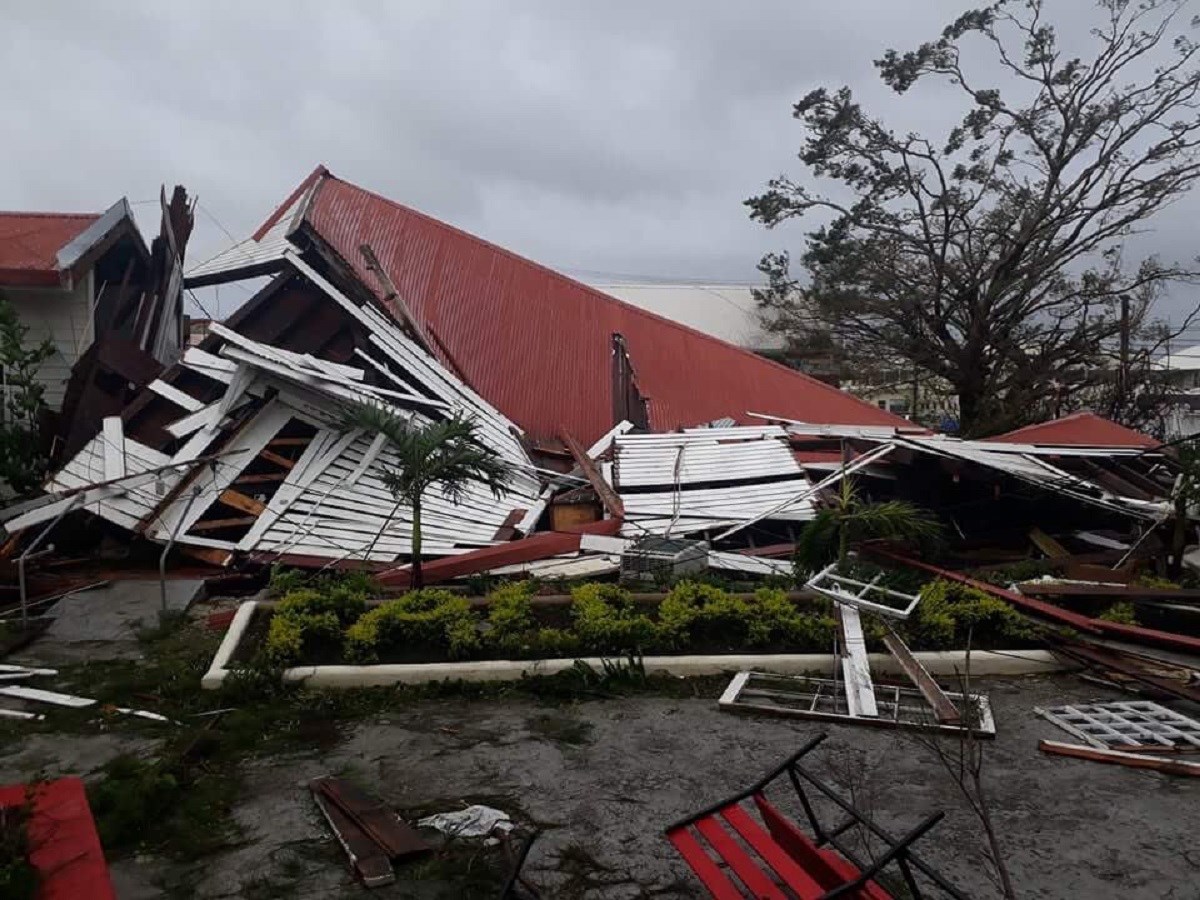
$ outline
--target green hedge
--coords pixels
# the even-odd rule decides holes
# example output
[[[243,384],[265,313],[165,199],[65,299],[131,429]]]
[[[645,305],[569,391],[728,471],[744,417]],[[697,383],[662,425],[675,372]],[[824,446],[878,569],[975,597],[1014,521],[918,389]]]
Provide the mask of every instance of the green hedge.
[[[293,589],[279,600],[266,637],[265,655],[273,665],[341,658],[358,663],[439,658],[541,658],[601,655],[772,650],[783,652],[827,652],[832,646],[836,627],[829,602],[818,600],[795,604],[781,588],[761,588],[747,598],[707,583],[679,582],[657,606],[635,601],[628,591],[613,583],[589,583],[574,587],[568,608],[535,609],[532,582],[505,583],[491,590],[486,607],[473,607],[467,598],[438,588],[415,591],[367,610],[368,591],[361,585],[327,581],[316,587]],[[1025,646],[1037,640],[1037,629],[1004,601],[962,584],[938,581],[926,585],[912,617],[892,626],[916,649],[953,649],[971,644],[976,648]],[[876,616],[863,617],[869,645],[878,650],[886,630]]]

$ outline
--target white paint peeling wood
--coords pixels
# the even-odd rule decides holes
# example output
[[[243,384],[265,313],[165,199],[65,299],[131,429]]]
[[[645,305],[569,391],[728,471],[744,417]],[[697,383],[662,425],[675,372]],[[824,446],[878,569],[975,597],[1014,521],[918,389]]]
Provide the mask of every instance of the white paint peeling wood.
[[[125,443],[121,416],[111,416],[103,418],[102,427],[102,433],[104,441],[104,472],[106,482],[126,477]]]

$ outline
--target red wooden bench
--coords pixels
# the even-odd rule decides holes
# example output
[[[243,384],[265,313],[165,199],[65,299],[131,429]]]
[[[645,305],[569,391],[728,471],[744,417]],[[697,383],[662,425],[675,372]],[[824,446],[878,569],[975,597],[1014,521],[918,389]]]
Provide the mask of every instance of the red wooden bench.
[[[715,900],[792,900],[812,900],[840,897],[862,900],[892,900],[892,895],[874,879],[887,867],[894,865],[909,897],[923,898],[921,884],[936,886],[944,897],[967,899],[911,851],[909,846],[944,817],[942,812],[931,815],[900,839],[894,838],[850,805],[800,763],[801,758],[826,739],[824,733],[801,748],[749,788],[667,827],[665,834]],[[812,838],[765,796],[764,790],[786,772],[814,834]],[[856,826],[867,829],[885,849],[873,862],[862,862],[841,837]],[[804,785],[820,793],[848,815],[846,819],[829,830],[820,821]]]

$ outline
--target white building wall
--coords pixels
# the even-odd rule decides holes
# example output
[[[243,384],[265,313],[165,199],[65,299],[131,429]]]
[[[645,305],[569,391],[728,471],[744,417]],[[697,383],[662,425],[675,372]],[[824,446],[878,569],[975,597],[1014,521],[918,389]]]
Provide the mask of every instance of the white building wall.
[[[56,350],[41,364],[38,378],[45,387],[44,403],[52,410],[60,410],[73,365],[91,344],[94,338],[94,318],[91,299],[93,292],[93,276],[90,272],[70,290],[48,288],[44,289],[3,289],[3,294],[13,305],[22,324],[27,327],[26,346],[35,347],[48,337]]]

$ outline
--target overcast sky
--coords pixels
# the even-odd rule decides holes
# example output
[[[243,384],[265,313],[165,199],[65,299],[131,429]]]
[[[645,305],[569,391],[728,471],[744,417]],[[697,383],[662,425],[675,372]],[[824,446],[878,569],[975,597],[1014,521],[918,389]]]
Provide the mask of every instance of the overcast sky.
[[[0,209],[101,210],[123,194],[134,202],[156,198],[160,183],[181,183],[200,198],[200,215],[188,262],[208,257],[253,229],[315,165],[555,267],[596,281],[646,277],[749,282],[764,250],[800,247],[800,228],[767,231],[749,221],[741,203],[775,173],[801,171],[794,157],[802,135],[789,107],[810,88],[846,84],[901,128],[942,130],[963,110],[928,94],[897,97],[881,87],[871,62],[887,48],[909,49],[937,34],[966,4],[963,0],[841,0],[835,3],[587,0],[343,2],[93,2],[89,0],[0,0],[0,112],[6,125],[0,172]],[[1142,243],[1167,257],[1193,256],[1196,200],[1169,210]],[[1090,19],[1087,0],[1057,0],[1065,15]]]

